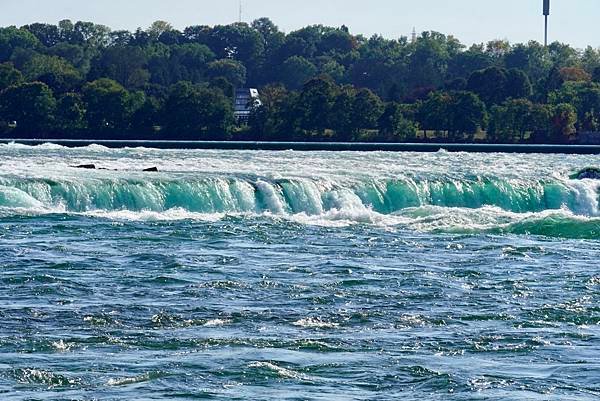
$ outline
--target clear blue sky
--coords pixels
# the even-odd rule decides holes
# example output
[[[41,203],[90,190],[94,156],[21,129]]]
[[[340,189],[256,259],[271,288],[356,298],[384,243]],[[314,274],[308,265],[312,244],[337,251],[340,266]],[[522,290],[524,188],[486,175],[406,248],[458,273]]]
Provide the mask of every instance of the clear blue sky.
[[[319,23],[333,26],[348,25],[353,33],[362,33],[370,36],[376,33],[392,38],[410,34],[414,25],[418,31],[433,30],[454,35],[467,44],[495,39],[507,39],[513,42],[522,42],[534,39],[543,41],[542,0],[318,0],[244,0],[244,20],[250,21],[258,17],[268,16],[283,30],[287,32],[306,25]],[[57,23],[60,19],[85,20],[104,24],[116,29],[132,29],[149,26],[155,19],[167,20],[179,29],[189,25],[205,24],[209,25],[230,23],[238,18],[238,0],[0,0],[0,26],[21,25],[33,22],[44,22]],[[550,22],[550,39],[565,42],[580,48],[587,46],[600,47],[600,0],[551,0],[553,11]]]

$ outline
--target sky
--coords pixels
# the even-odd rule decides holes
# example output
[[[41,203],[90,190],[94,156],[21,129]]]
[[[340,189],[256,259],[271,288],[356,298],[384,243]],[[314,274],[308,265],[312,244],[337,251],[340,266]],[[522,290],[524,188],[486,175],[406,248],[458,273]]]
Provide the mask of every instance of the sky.
[[[413,27],[419,32],[431,30],[453,35],[466,44],[486,42],[495,39],[506,39],[514,43],[532,40],[543,41],[542,0],[243,0],[244,5],[243,20],[249,22],[260,17],[270,17],[285,33],[313,23],[334,26],[347,25],[354,34],[374,35],[379,34],[391,39],[410,35]],[[225,24],[237,21],[239,0],[0,0],[0,26],[22,25],[34,22],[56,23],[62,19],[83,20],[107,25],[114,29],[134,30],[138,27],[147,28],[154,20],[166,20],[179,29],[192,25],[208,25]],[[550,41],[556,40],[581,48],[590,45],[595,48],[600,47],[600,0],[552,0],[552,14],[550,18]]]

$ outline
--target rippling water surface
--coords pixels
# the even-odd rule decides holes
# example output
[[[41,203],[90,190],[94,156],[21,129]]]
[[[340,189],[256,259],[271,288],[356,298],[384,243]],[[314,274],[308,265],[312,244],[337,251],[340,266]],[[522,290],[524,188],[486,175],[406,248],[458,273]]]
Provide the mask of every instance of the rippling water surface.
[[[600,165],[600,156],[465,154],[185,151],[138,149],[109,150],[98,146],[69,150],[55,145],[33,147],[0,144],[0,400],[128,400],[132,399],[307,400],[597,400],[600,396],[600,220],[598,197],[600,182],[567,178],[581,167]],[[78,170],[68,166],[89,163],[108,170]],[[140,169],[157,166],[160,173],[140,173]]]

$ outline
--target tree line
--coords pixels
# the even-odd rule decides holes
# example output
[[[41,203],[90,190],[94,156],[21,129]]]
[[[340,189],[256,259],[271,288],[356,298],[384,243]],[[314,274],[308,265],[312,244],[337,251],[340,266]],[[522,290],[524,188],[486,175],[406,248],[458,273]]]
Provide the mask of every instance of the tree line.
[[[56,25],[36,23],[24,26],[0,28],[0,135],[14,137],[182,139],[210,140],[415,141],[566,142],[576,139],[578,133],[600,131],[600,50],[589,47],[580,51],[558,41],[546,47],[536,42],[513,44],[500,40],[466,47],[454,37],[435,32],[424,32],[414,40],[352,35],[346,27],[310,26],[285,34],[267,17],[250,23],[211,26],[190,26],[181,31],[160,20],[144,30],[114,31],[103,25],[65,20]],[[260,88],[262,105],[254,108],[247,124],[237,125],[233,115],[234,89],[247,86]]]

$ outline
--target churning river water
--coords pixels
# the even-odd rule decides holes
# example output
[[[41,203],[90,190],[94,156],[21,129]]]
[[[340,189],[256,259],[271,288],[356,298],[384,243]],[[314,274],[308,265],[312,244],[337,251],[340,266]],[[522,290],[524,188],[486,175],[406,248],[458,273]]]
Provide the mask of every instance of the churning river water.
[[[99,146],[69,149],[54,145],[0,145],[0,400],[596,400],[600,399],[600,223],[598,203],[600,181],[568,179],[579,168],[600,165],[599,156],[416,153],[288,152],[125,149],[112,150]],[[89,163],[108,170],[79,170],[69,166]],[[155,166],[161,171],[147,174],[141,169]]]

